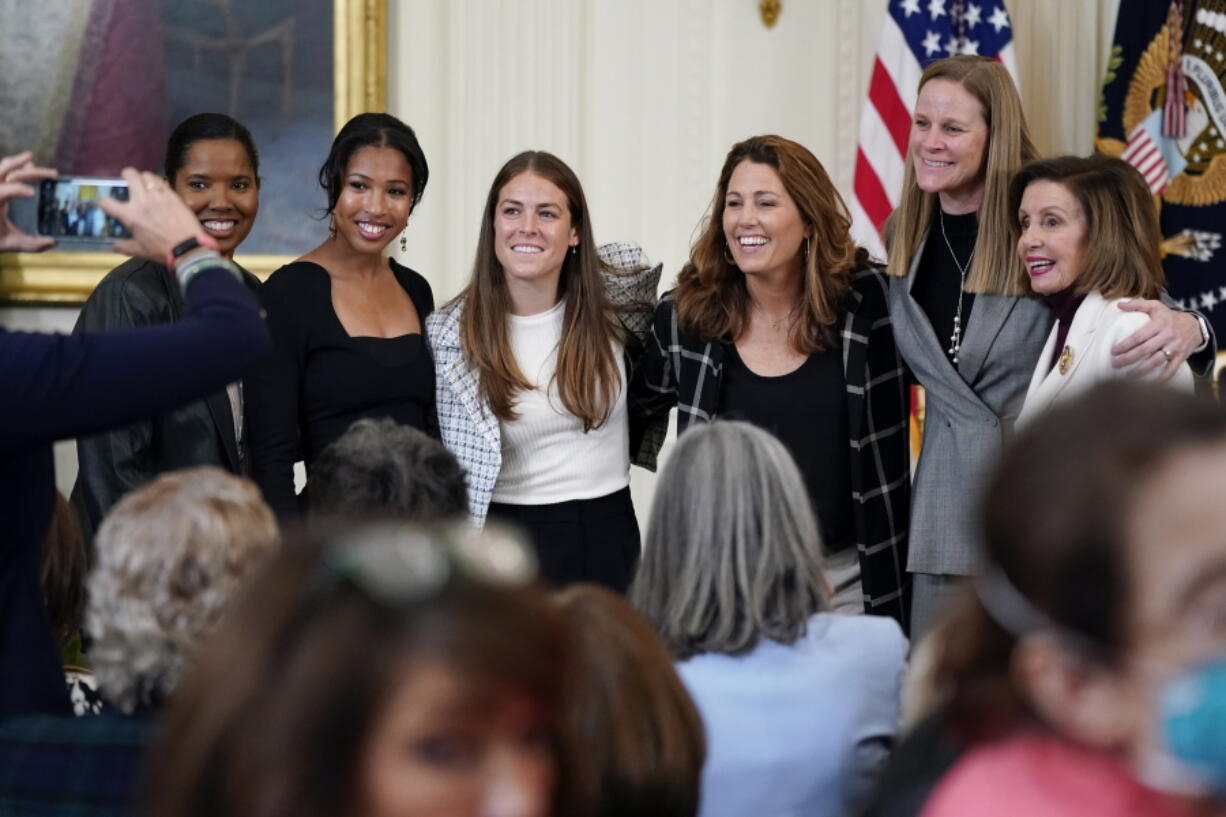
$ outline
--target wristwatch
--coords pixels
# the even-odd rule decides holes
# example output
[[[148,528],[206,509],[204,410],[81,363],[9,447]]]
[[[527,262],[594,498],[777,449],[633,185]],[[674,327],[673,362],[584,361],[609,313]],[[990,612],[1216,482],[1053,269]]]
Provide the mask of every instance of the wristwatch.
[[[214,238],[204,233],[200,233],[175,246],[167,253],[166,266],[173,271],[179,258],[198,248],[206,248],[220,253],[219,245]]]

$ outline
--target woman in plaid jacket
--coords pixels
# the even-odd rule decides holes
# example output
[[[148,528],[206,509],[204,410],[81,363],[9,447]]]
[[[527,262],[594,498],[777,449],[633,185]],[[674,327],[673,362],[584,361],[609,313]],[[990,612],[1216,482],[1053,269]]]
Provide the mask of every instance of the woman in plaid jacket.
[[[906,565],[909,483],[906,376],[896,349],[887,310],[887,279],[851,238],[849,212],[819,161],[803,146],[778,136],[759,136],[734,145],[723,165],[709,220],[674,288],[657,306],[644,360],[631,386],[632,448],[644,445],[662,435],[670,407],[678,406],[678,434],[694,423],[721,417],[744,420],[776,434],[798,463],[819,519],[828,574],[835,586],[835,607],[893,616],[906,628],[909,605]]]
[[[557,585],[589,580],[623,592],[633,575],[640,549],[639,530],[629,492],[629,434],[626,408],[627,346],[635,347],[632,304],[637,302],[638,328],[645,335],[660,269],[648,269],[638,248],[628,245],[595,246],[585,198],[577,177],[565,163],[549,153],[529,151],[510,159],[495,178],[487,198],[472,278],[463,293],[427,318],[426,329],[435,361],[437,410],[442,440],[467,471],[470,517],[479,526],[490,516],[510,521],[526,531],[535,546],[543,578]]]

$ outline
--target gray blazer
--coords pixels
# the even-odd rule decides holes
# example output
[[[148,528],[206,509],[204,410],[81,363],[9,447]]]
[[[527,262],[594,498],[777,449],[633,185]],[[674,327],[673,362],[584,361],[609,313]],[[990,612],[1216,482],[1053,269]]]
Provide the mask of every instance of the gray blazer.
[[[927,316],[911,294],[917,267],[923,252],[922,244],[914,255],[907,276],[890,279],[889,309],[899,353],[927,396],[922,451],[913,483],[908,571],[937,574],[974,575],[979,548],[976,512],[980,495],[1023,404],[1033,371],[1053,322],[1051,311],[1037,298],[988,295],[976,295],[961,347],[957,371],[944,351],[948,338],[937,338]]]

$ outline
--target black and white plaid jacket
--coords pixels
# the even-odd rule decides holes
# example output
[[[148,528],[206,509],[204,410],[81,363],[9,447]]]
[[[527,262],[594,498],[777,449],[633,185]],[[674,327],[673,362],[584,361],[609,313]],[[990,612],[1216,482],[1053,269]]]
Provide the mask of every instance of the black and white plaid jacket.
[[[907,630],[911,590],[906,570],[910,480],[907,376],[896,348],[887,308],[887,281],[881,267],[870,266],[851,274],[851,290],[841,332],[850,434],[855,543],[859,552],[865,612],[893,616]],[[657,450],[666,431],[669,408],[678,408],[678,435],[695,422],[709,422],[717,416],[725,349],[721,340],[701,340],[679,328],[672,292],[663,296],[656,309],[644,359],[633,380],[629,400],[633,448],[637,448],[640,462],[645,451]]]

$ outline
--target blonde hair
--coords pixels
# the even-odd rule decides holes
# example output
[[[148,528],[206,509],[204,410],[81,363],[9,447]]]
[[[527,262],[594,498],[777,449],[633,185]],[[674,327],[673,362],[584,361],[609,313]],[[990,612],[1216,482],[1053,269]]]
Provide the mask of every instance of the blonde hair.
[[[1025,295],[1030,293],[1026,271],[1010,239],[1017,214],[1009,203],[1009,185],[1013,176],[1022,165],[1038,156],[1027,126],[1019,94],[1006,68],[993,59],[968,54],[935,61],[926,69],[919,82],[919,91],[931,80],[941,79],[957,83],[978,100],[988,129],[983,162],[984,197],[978,211],[979,226],[972,263],[965,287],[966,291],[984,294]],[[919,189],[914,168],[915,159],[909,148],[905,166],[902,198],[893,218],[893,232],[887,270],[889,274],[900,277],[907,275],[913,260],[929,230],[935,208],[939,206],[936,194]]]
[[[94,640],[89,655],[104,698],[126,713],[155,702],[175,687],[189,654],[212,629],[233,591],[250,572],[276,549],[280,537],[275,519],[255,484],[213,467],[199,467],[167,473],[121,499],[102,522],[95,541],[96,563],[88,579],[86,628]]]

